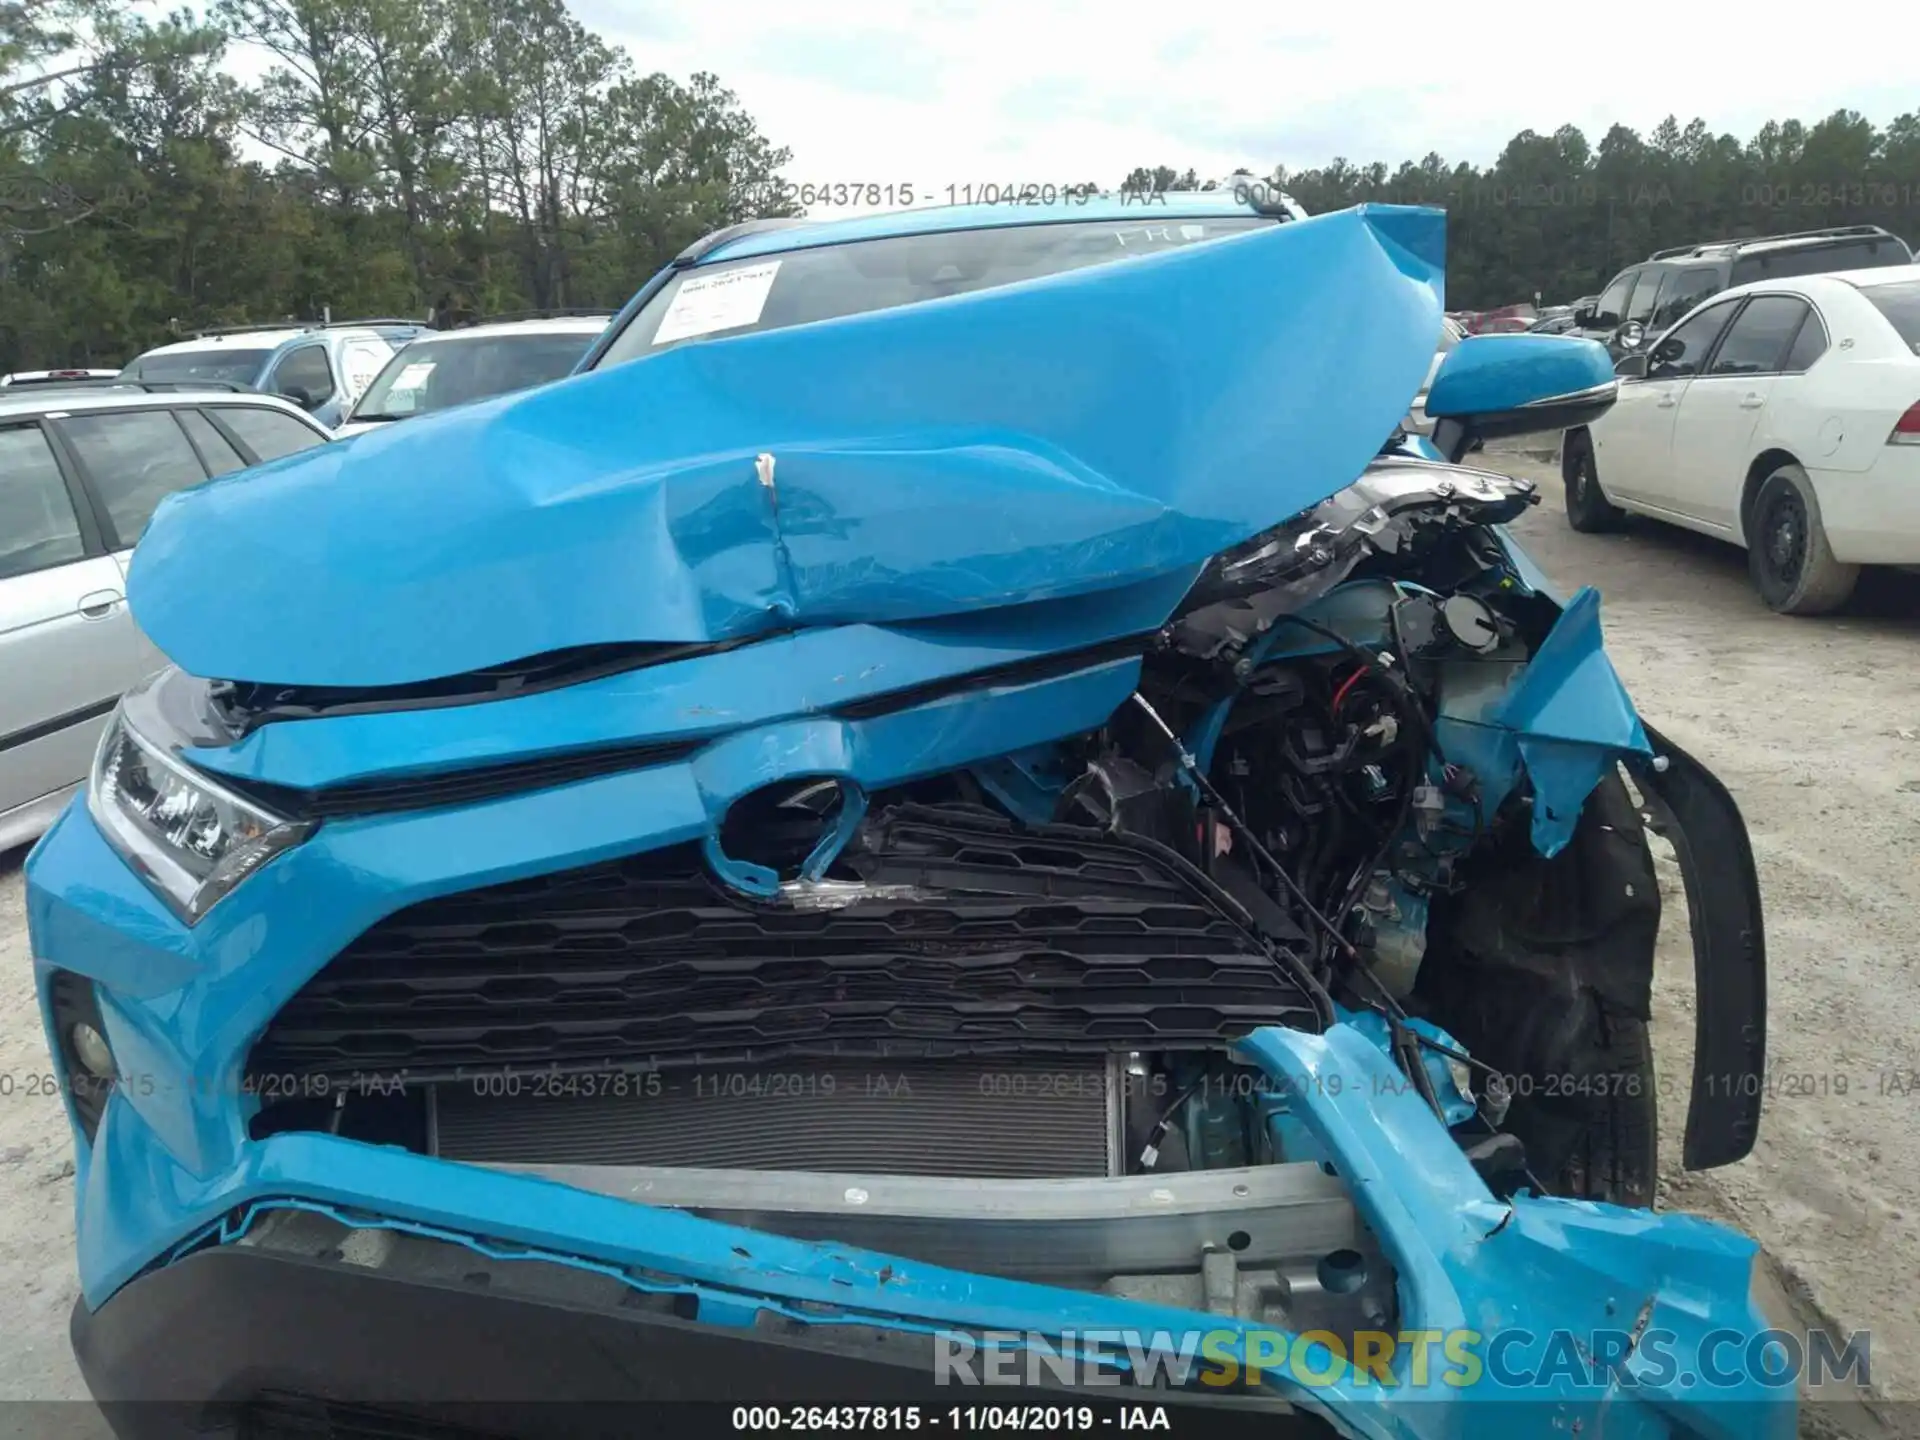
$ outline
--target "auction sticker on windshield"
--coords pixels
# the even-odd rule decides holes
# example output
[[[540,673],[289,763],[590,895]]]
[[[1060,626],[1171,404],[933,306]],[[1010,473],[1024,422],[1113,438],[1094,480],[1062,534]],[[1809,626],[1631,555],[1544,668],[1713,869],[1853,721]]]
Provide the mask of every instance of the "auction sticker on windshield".
[[[661,320],[652,341],[653,345],[753,324],[759,320],[781,262],[777,261],[706,275],[697,275],[684,278]]]

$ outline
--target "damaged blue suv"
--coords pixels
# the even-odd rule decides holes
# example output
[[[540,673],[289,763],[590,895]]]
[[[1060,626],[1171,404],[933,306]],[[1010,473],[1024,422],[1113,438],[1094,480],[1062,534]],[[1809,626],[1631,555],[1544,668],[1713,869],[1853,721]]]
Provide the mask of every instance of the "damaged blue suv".
[[[1537,499],[1529,484],[1459,463],[1482,439],[1587,422],[1615,395],[1604,350],[1553,336],[1476,337],[1453,349],[1428,392],[1429,438],[1399,430],[1443,324],[1444,216],[1371,206],[1310,219],[1219,194],[742,226],[698,244],[646,285],[570,379],[273,462],[164,501],[131,565],[133,608],[172,666],[123,698],[80,799],[34,850],[27,873],[37,987],[76,1133],[79,1366],[121,1434],[631,1434],[638,1402],[726,1398],[750,1428],[846,1410],[846,1428],[969,1428],[996,1397],[1072,1407],[1120,1396],[1241,1417],[1267,1436],[1790,1436],[1794,1390],[1741,1358],[1763,1339],[1751,1240],[1700,1219],[1652,1214],[1657,1152],[1649,999],[1660,900],[1648,830],[1674,846],[1688,889],[1699,1015],[1684,1163],[1724,1166],[1754,1144],[1764,1061],[1763,917],[1745,827],[1722,785],[1638,716],[1604,653],[1595,593],[1559,600],[1504,528]]]

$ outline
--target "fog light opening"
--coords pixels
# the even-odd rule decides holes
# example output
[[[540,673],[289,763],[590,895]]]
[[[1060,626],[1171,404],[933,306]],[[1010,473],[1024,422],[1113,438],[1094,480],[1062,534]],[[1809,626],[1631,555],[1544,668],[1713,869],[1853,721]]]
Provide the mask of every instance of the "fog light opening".
[[[91,1145],[117,1080],[117,1061],[107,1040],[99,1002],[91,981],[75,972],[56,970],[50,972],[47,997],[50,1014],[49,1042],[58,1052],[55,1058],[64,1073],[68,1097],[74,1119],[83,1139]]]
[[[98,1079],[110,1081],[116,1078],[117,1066],[107,1039],[93,1025],[83,1021],[73,1025],[69,1032],[69,1039],[74,1056],[85,1070]]]

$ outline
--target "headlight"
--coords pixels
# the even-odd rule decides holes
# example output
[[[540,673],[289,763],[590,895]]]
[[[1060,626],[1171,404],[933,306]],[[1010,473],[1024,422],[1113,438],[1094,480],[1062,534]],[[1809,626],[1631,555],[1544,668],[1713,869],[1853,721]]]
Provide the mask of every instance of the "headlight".
[[[90,779],[88,801],[92,816],[110,843],[188,924],[196,923],[214,904],[269,859],[306,839],[315,825],[287,819],[237,795],[167,753],[139,734],[127,719],[124,703],[115,713],[99,743]]]

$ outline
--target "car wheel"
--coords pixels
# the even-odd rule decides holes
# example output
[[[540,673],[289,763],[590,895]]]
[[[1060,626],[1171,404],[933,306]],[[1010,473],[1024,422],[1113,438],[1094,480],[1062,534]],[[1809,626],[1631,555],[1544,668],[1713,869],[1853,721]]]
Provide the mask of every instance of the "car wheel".
[[[1563,447],[1562,462],[1563,478],[1566,488],[1566,511],[1569,523],[1575,531],[1583,533],[1602,533],[1619,528],[1626,514],[1608,501],[1600,485],[1591,438],[1585,432],[1568,436]]]
[[[1803,468],[1790,464],[1778,468],[1760,487],[1746,525],[1749,566],[1753,583],[1763,599],[1776,613],[1803,616],[1827,614],[1844,604],[1855,589],[1861,567],[1836,561],[1825,536],[1816,496]]]

